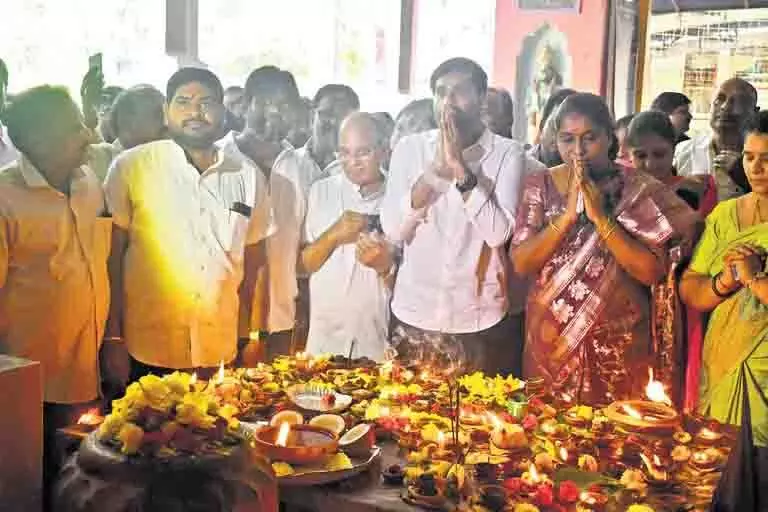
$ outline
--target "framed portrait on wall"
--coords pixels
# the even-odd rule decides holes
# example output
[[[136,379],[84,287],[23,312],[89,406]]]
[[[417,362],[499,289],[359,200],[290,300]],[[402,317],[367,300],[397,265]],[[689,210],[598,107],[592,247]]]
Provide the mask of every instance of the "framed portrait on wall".
[[[580,13],[581,4],[581,0],[516,0],[517,6],[519,10],[542,11],[560,11],[576,13]]]

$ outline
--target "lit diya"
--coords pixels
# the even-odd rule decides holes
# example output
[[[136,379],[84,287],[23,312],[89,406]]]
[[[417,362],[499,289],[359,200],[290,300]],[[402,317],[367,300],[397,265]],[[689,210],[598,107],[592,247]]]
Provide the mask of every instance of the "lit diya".
[[[605,411],[605,416],[611,420],[630,430],[646,432],[659,432],[677,430],[679,423],[679,414],[671,406],[671,401],[665,391],[661,382],[654,380],[652,369],[649,369],[649,382],[646,388],[646,395],[649,400],[629,400],[613,402]]]
[[[336,435],[324,428],[310,425],[292,425],[288,422],[284,422],[277,426],[271,426],[255,431],[254,440],[256,447],[272,460],[276,460],[299,465],[317,462],[336,452],[338,447],[338,439]]]

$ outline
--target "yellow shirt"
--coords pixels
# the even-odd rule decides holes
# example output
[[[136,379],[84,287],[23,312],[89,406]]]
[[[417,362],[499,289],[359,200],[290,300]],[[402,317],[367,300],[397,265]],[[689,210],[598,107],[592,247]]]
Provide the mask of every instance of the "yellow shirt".
[[[109,294],[106,263],[109,249],[112,221],[101,216],[105,211],[104,196],[99,182],[86,165],[75,171],[69,197],[54,189],[26,158],[22,157],[0,174],[0,352],[41,362],[43,372],[46,402],[71,403],[88,401],[97,398],[99,384],[98,351],[108,310]]]
[[[171,368],[208,367],[231,361],[236,356],[239,299],[237,291],[243,276],[244,248],[266,237],[271,232],[270,211],[264,178],[253,165],[247,162],[231,146],[220,148],[217,162],[201,174],[187,160],[183,149],[172,140],[149,143],[124,152],[113,163],[105,184],[107,199],[116,225],[128,231],[129,241],[124,261],[123,334],[131,356],[147,364]]]

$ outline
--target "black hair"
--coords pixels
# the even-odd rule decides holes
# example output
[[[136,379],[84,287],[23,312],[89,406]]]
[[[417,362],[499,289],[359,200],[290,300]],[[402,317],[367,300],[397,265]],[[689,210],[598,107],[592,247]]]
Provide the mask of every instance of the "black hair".
[[[434,101],[430,98],[423,98],[414,100],[407,104],[397,115],[395,119],[396,123],[404,117],[409,116],[417,117],[424,120],[430,125],[432,129],[437,128],[437,124],[434,115]]]
[[[608,106],[602,97],[589,93],[577,93],[567,97],[561,104],[558,109],[554,121],[554,128],[556,132],[560,131],[563,122],[565,118],[571,115],[576,114],[586,117],[595,127],[602,130],[611,138],[612,142],[609,152],[609,159],[614,160],[618,151],[618,142],[614,132],[614,121]]]
[[[224,95],[232,93],[244,93],[244,88],[241,86],[233,85],[235,86],[230,86],[225,89],[224,91]]]
[[[250,103],[252,98],[260,96],[269,95],[277,91],[287,91],[294,98],[299,99],[299,92],[293,75],[289,72],[282,70],[275,66],[267,65],[258,68],[251,72],[247,78],[244,90],[245,102]]]
[[[634,118],[636,114],[628,114],[616,120],[615,125],[615,130],[626,129],[630,124]]]
[[[433,72],[430,78],[430,88],[433,93],[435,92],[436,82],[443,76],[452,72],[456,72],[469,74],[472,82],[480,94],[487,94],[488,86],[488,78],[486,72],[474,61],[470,59],[462,57],[456,57],[445,61],[438,66]]]
[[[539,123],[539,131],[542,132],[547,121],[557,107],[568,97],[572,95],[577,94],[576,90],[568,88],[561,88],[551,94],[543,106]]]
[[[768,111],[759,111],[750,116],[750,117],[745,124],[744,129],[746,134],[752,133],[755,134],[768,135]]]
[[[649,135],[655,135],[664,139],[674,146],[677,140],[677,136],[667,114],[661,111],[646,111],[636,114],[628,126],[626,139],[627,143],[630,147],[637,147],[640,143],[640,139]]]
[[[166,89],[166,101],[170,103],[179,88],[189,83],[196,82],[204,85],[210,89],[214,96],[217,102],[222,103],[224,94],[222,85],[218,77],[212,72],[206,69],[191,67],[184,67],[175,72],[168,81]]]
[[[654,99],[650,107],[651,110],[661,111],[669,115],[673,113],[679,107],[691,104],[691,100],[683,93],[667,91],[660,94]]]
[[[144,84],[140,84],[124,91],[118,95],[113,104],[110,119],[111,129],[113,134],[118,135],[119,131],[119,126],[133,123],[145,116],[151,115],[147,110],[147,106],[152,105],[152,101],[161,107],[155,114],[163,117],[162,105],[165,99],[161,91],[150,85]]]
[[[360,103],[358,95],[350,86],[342,84],[326,84],[317,91],[313,99],[313,107],[316,109],[323,97],[337,95],[344,96],[346,100],[354,110],[358,110],[360,107]]]
[[[3,121],[7,128],[9,137],[15,146],[24,154],[30,147],[33,140],[37,141],[57,132],[62,127],[57,123],[59,112],[69,109],[77,112],[77,108],[67,89],[61,86],[42,85],[27,90],[15,96],[13,100],[3,113]]]
[[[502,106],[504,113],[512,117],[514,116],[514,103],[508,90],[503,88],[489,87],[488,89],[488,93],[494,93],[498,94],[501,100]]]

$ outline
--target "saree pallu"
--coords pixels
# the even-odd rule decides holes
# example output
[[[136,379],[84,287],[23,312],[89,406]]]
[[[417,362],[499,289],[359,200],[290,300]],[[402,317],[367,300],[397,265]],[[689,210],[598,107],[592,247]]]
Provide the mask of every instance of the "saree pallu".
[[[581,403],[604,405],[618,399],[641,396],[648,377],[648,368],[657,366],[658,350],[670,350],[665,343],[651,344],[651,290],[627,274],[608,250],[590,222],[580,220],[541,270],[529,293],[527,308],[526,342],[523,361],[525,377],[542,376],[553,389],[567,394]],[[657,180],[640,173],[618,173],[598,184],[605,196],[617,198],[611,214],[623,229],[666,262],[671,246],[679,246],[682,252],[689,249],[699,218],[684,202]],[[550,171],[530,175],[526,181],[512,245],[518,246],[536,234],[565,211],[567,199],[558,189]]]
[[[763,304],[747,289],[741,289],[738,293],[721,303],[710,316],[703,349],[699,399],[699,411],[725,423],[740,424],[742,409],[741,395],[745,390],[750,403],[754,444],[758,446],[768,446],[768,306]],[[713,276],[723,270],[722,258],[728,248],[737,243],[749,243],[768,248],[768,224],[762,224],[743,229],[739,229],[735,199],[720,204],[707,219],[707,228],[696,250],[690,266],[691,270],[703,275]]]

